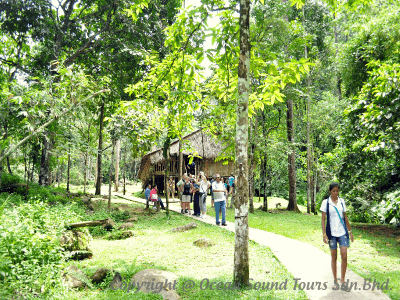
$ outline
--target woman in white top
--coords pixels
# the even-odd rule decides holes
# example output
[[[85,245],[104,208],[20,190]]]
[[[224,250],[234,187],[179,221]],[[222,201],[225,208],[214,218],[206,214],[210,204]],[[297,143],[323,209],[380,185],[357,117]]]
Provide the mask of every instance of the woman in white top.
[[[337,243],[339,243],[340,251],[342,260],[341,267],[341,277],[340,281],[343,290],[350,291],[349,287],[343,284],[345,281],[345,276],[347,268],[347,249],[349,246],[349,236],[352,243],[354,239],[346,213],[346,207],[343,199],[339,198],[339,183],[332,182],[329,187],[330,197],[322,202],[320,209],[322,213],[322,220],[323,242],[329,244],[331,251],[332,260],[331,263],[332,271],[334,279],[334,284],[333,289],[337,290],[339,287],[337,275]]]
[[[206,208],[207,191],[211,184],[209,181],[207,181],[206,175],[202,172],[200,172],[199,178],[200,176],[200,181],[197,183],[200,185],[200,189],[199,191],[201,196],[200,199],[200,205],[201,213],[202,213],[200,217],[203,218],[207,217],[206,216],[207,206]]]
[[[220,174],[216,174],[216,181],[212,183],[212,188],[214,196],[214,204],[216,216],[216,225],[220,225],[221,224],[219,220],[219,212],[221,209],[222,215],[222,226],[226,226],[226,200],[225,196],[226,192],[225,186],[224,184],[221,180]]]

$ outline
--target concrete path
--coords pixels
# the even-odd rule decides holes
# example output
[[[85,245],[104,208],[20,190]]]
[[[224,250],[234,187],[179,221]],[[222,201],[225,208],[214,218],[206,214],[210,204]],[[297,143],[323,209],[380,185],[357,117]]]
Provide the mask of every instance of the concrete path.
[[[371,300],[386,300],[391,299],[381,291],[376,289],[372,290],[373,284],[369,284],[360,276],[347,268],[346,279],[350,284],[352,291],[348,292],[341,290],[333,290],[333,278],[331,270],[331,256],[313,246],[302,242],[269,232],[253,228],[249,228],[249,238],[254,241],[262,245],[269,247],[277,258],[295,278],[298,278],[297,284],[297,288],[303,288],[310,300],[331,300],[329,299],[352,300],[364,299]],[[120,193],[111,193],[114,195],[129,200],[146,204],[145,199],[124,195]],[[184,214],[184,216],[192,218],[202,222],[215,225],[215,218],[209,216],[205,219]],[[235,232],[235,224],[227,221],[227,226],[220,226],[229,231]],[[176,205],[170,203],[170,210],[180,213],[180,208]],[[338,261],[338,268],[337,273],[340,278],[340,264]],[[317,284],[319,281],[321,284],[319,290]]]

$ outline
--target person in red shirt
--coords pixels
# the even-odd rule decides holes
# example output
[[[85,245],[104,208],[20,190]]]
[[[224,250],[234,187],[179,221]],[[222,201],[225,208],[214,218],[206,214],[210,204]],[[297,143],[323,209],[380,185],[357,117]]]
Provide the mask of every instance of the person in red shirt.
[[[150,192],[150,199],[153,203],[153,207],[156,207],[156,202],[159,201],[162,209],[165,210],[164,204],[163,203],[161,199],[160,197],[159,199],[157,192],[158,192],[158,188],[157,185],[154,185],[153,189]]]

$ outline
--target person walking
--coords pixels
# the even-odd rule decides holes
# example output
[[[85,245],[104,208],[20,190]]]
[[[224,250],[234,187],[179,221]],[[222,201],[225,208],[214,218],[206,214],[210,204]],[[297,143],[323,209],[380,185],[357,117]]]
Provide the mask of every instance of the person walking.
[[[215,182],[215,175],[213,175],[211,181],[210,193],[211,195],[211,204],[212,206],[210,207],[214,207],[214,196],[213,192],[212,187],[213,182]]]
[[[232,210],[233,206],[235,197],[235,186],[236,180],[234,180],[234,182],[232,184],[230,188],[229,195],[231,195],[231,200],[229,208],[231,208]],[[227,202],[227,207],[228,205],[228,200]]]
[[[226,226],[226,197],[225,199],[226,192],[225,185],[221,182],[221,178],[219,174],[216,174],[216,180],[212,185],[214,197],[214,203],[216,219],[216,225],[220,225],[221,224],[219,220],[219,212],[221,209],[222,217],[222,226]]]
[[[172,195],[170,197],[170,199],[171,197],[174,202],[175,190],[175,181],[171,175],[170,178],[168,182],[168,188],[167,186],[168,191],[168,195]]]
[[[151,188],[151,184],[148,184],[146,189],[145,190],[146,207],[147,210],[149,207],[150,196]]]
[[[200,191],[200,187],[199,183],[200,179],[200,175],[198,178],[198,181],[194,181],[192,184],[193,198],[193,205],[194,211],[193,215],[199,217],[200,215],[200,196],[201,198]]]
[[[211,184],[207,179],[205,174],[201,172],[200,175],[200,196],[201,194],[200,203],[201,215],[200,217],[205,219],[206,217],[207,208],[206,203],[207,195],[207,191]]]
[[[191,184],[190,180],[188,176],[184,176],[184,181],[182,197],[182,207],[181,212],[182,214],[187,213],[191,214],[190,213],[189,211],[190,209],[191,191]]]
[[[333,289],[337,290],[339,287],[337,275],[337,244],[339,243],[341,258],[342,259],[341,266],[341,275],[340,282],[342,290],[350,291],[349,287],[345,285],[345,276],[347,268],[347,250],[350,245],[349,241],[349,237],[352,243],[354,239],[350,226],[346,212],[346,206],[344,200],[339,197],[339,184],[333,181],[329,186],[329,191],[330,197],[322,202],[320,209],[322,213],[322,221],[321,221],[324,243],[329,244],[331,252],[331,266],[334,279],[334,284]]]
[[[182,201],[182,197],[184,189],[184,187],[183,187],[185,183],[186,174],[184,174],[181,179],[180,179],[176,185],[177,185],[178,191],[178,196],[181,203],[181,213],[183,213],[185,208],[183,203]]]

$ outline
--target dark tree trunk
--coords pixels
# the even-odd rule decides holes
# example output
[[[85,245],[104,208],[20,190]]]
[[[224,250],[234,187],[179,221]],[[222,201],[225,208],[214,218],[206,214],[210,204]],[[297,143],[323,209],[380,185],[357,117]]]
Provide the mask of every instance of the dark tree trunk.
[[[342,99],[342,95],[341,82],[342,82],[341,77],[338,69],[337,72],[337,83],[338,97],[340,101]],[[339,49],[338,38],[338,34],[337,27],[335,24],[334,29],[334,36],[336,51],[336,56],[338,56]],[[335,14],[334,12],[333,17],[335,20]]]
[[[116,142],[114,139],[112,142],[112,150],[110,166],[109,171],[109,185],[108,209],[110,212],[111,208],[111,198],[112,180],[112,174],[113,170],[114,158],[115,148]]]
[[[171,142],[170,129],[170,119],[167,120],[168,131],[168,135],[164,143],[163,148],[163,155],[165,159],[164,180],[164,191],[166,198],[166,216],[169,217],[169,205],[168,184],[169,171],[170,161],[170,146]]]
[[[114,191],[117,192],[118,192],[119,186],[119,182],[120,164],[120,148],[121,150],[120,143],[120,139],[118,139],[116,140],[115,159],[115,174],[114,187],[115,185]]]
[[[70,190],[70,171],[71,163],[70,154],[70,150],[69,148],[68,155],[68,159],[67,174],[67,191],[69,194]]]
[[[318,214],[318,210],[316,208],[316,200],[317,188],[318,170],[318,159],[319,158],[315,157],[315,165],[314,172],[313,189],[313,195],[312,208],[312,212],[316,215]]]
[[[125,144],[124,150],[124,154],[123,171],[123,195],[127,194],[126,193],[126,146]]]
[[[87,150],[84,156],[84,191],[82,192],[86,193],[87,177],[87,168],[88,156],[88,152]]]
[[[179,181],[182,178],[183,174],[183,167],[182,169],[183,164],[183,160],[182,145],[182,141],[180,136],[179,143]]]
[[[249,167],[249,211],[250,213],[254,213],[254,206],[253,202],[254,192],[254,167],[253,169],[254,161],[254,157],[255,143],[254,138],[255,140],[255,134],[253,131],[253,127],[255,127],[253,122],[251,119],[250,124],[250,129],[249,127],[250,135],[249,133],[250,138],[250,142]]]
[[[262,209],[263,211],[267,211],[268,209],[268,202],[267,183],[267,173],[266,175],[267,167],[267,159],[266,155],[267,155],[265,152],[264,156],[261,161],[261,169],[260,188],[260,193],[262,193],[264,199],[263,200],[263,205]]]
[[[254,150],[255,146],[253,144],[251,147],[250,161],[249,172],[249,209],[250,213],[254,213],[254,205],[253,201],[254,193],[254,167],[253,169],[254,163]]]
[[[41,159],[39,175],[39,185],[44,186],[48,186],[49,184],[49,173],[50,169],[49,165],[50,157],[50,141],[49,134],[48,130],[46,130],[43,136],[43,140],[42,149]]]
[[[294,135],[294,131],[293,108],[293,100],[289,99],[287,102],[287,134],[290,151],[288,155],[288,164],[289,186],[289,201],[288,205],[287,210],[291,211],[300,212],[297,205],[296,186],[296,175],[295,158]]]
[[[27,155],[25,151],[24,153],[24,180],[27,181],[27,169],[28,171],[27,166]]]
[[[9,173],[12,174],[12,172],[9,158],[8,156],[6,160],[7,160],[7,168]]]
[[[95,195],[99,195],[101,194],[102,174],[102,159],[103,139],[103,131],[104,111],[104,100],[101,105],[100,112],[100,116],[99,121],[100,125],[99,138],[98,150],[97,157],[97,177]]]

